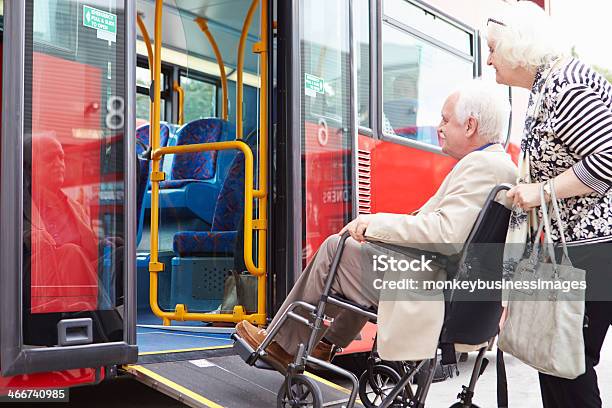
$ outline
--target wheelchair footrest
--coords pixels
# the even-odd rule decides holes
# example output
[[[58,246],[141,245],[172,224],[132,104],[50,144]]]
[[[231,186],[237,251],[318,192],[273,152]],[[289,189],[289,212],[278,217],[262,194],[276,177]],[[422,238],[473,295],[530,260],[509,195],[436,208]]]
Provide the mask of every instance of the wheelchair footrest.
[[[231,336],[234,341],[233,349],[246,363],[257,368],[263,369],[274,370],[274,368],[260,358],[258,356],[254,349],[243,339],[235,333]]]

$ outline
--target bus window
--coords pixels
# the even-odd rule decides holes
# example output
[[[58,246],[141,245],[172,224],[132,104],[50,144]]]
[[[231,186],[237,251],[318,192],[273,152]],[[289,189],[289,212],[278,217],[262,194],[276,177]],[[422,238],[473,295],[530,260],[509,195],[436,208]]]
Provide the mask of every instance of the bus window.
[[[438,145],[436,129],[440,119],[440,109],[445,99],[460,81],[473,78],[473,60],[456,54],[423,40],[393,25],[384,24],[382,29],[383,77],[383,121],[388,126],[382,126],[387,133],[429,144]]]
[[[190,102],[185,104],[184,109],[184,119],[185,123],[189,122],[196,119],[211,117],[216,117],[216,110],[217,88],[215,84],[208,81],[203,81],[192,76],[180,75],[180,84],[185,93],[185,100]]]
[[[370,109],[370,29],[369,25],[370,5],[370,1],[360,1],[352,4],[356,11],[355,26],[355,35],[357,42],[357,46],[355,50],[355,58],[357,69],[357,73],[358,93],[357,97],[358,111],[358,126],[366,128],[371,128]]]
[[[24,344],[53,346],[60,344],[57,327],[59,320],[75,318],[92,318],[93,342],[120,341],[123,337],[123,323],[119,312],[123,303],[124,181],[123,135],[126,127],[125,112],[125,78],[123,36],[123,3],[118,0],[97,1],[94,8],[75,0],[39,1],[26,1],[26,21],[30,22],[32,31],[26,30],[23,164],[24,178],[23,250],[24,298]],[[104,28],[96,28],[92,21],[105,21]]]
[[[136,82],[137,86],[136,103],[136,111],[137,127],[143,124],[148,123],[150,118],[149,115],[150,103],[149,90],[151,82],[150,79],[150,73],[148,69],[141,66],[137,66],[136,71]],[[160,120],[165,121],[166,119],[166,101],[164,97],[166,94],[162,92],[160,115]],[[161,89],[164,90],[166,85],[166,76],[162,71],[161,80]]]
[[[472,50],[472,34],[445,20],[425,10],[417,4],[413,4],[411,0],[384,0],[384,12],[386,19],[391,18],[407,26],[441,42],[468,56],[473,55]]]
[[[300,40],[302,49],[301,57],[302,123],[302,156],[304,231],[304,260],[309,261],[326,237],[339,231],[351,218],[351,167],[350,84],[348,13],[348,1],[307,0],[301,2],[300,24],[303,29]]]

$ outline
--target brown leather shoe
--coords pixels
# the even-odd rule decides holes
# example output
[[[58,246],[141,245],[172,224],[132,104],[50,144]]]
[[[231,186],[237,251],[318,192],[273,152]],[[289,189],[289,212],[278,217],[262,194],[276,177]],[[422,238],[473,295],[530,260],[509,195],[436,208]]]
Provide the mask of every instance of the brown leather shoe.
[[[335,346],[330,345],[320,341],[315,347],[312,352],[313,357],[330,363],[335,351]]]
[[[272,342],[266,349],[266,356],[262,358],[278,371],[284,374],[287,372],[288,365],[295,360],[293,356],[285,351],[278,343]],[[266,337],[267,333],[264,329],[260,329],[245,320],[236,324],[236,333],[246,341],[253,349],[257,349]]]

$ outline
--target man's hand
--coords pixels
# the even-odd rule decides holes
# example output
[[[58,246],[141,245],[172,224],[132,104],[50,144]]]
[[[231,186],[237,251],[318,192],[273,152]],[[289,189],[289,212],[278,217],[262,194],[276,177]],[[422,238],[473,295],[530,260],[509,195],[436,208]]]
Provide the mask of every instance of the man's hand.
[[[352,238],[360,242],[365,242],[365,232],[372,218],[372,214],[368,214],[364,215],[360,215],[355,219],[346,225],[340,232],[341,235],[346,231],[348,231]]]
[[[541,202],[540,193],[541,183],[531,183],[529,184],[520,184],[513,187],[507,192],[507,197],[513,201],[513,205],[526,211],[536,207],[540,206]]]

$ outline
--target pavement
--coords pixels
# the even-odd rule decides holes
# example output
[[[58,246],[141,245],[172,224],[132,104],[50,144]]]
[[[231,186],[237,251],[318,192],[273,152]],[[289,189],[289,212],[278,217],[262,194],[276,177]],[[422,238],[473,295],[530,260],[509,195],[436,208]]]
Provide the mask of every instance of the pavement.
[[[542,407],[537,371],[509,355],[504,354],[508,382],[509,408],[529,408]],[[461,390],[461,386],[468,383],[476,354],[471,352],[468,361],[463,363],[459,363],[460,376],[432,385],[427,400],[427,408],[449,408],[456,400],[456,396]],[[496,356],[496,351],[487,352],[486,356],[490,361],[488,367],[477,383],[473,402],[481,408],[492,408],[497,407]],[[602,349],[600,362],[596,367],[603,407],[612,407],[612,339],[608,336]]]

